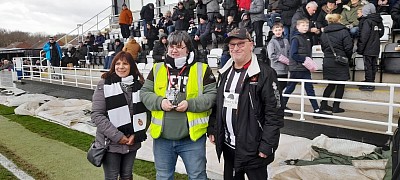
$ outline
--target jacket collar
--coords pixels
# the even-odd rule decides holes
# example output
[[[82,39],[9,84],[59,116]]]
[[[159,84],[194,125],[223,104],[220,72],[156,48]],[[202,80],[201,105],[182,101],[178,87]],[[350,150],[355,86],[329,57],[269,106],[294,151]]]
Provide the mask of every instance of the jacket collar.
[[[247,73],[249,76],[250,77],[251,77],[259,73],[260,71],[260,69],[256,55],[253,53],[252,52],[252,57],[251,62],[248,68]],[[232,67],[233,65],[233,60],[231,57],[227,62],[218,72],[221,74],[222,74]]]

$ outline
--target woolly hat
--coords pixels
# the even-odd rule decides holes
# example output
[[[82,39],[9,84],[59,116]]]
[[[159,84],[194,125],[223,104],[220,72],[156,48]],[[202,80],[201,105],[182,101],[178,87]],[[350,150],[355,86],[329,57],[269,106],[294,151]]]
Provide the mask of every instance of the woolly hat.
[[[375,4],[369,3],[367,4],[365,4],[362,9],[362,15],[365,17],[369,15],[370,14],[376,13],[376,9],[374,5]]]
[[[241,19],[243,19],[244,16],[249,14],[245,13],[244,13],[241,15]]]

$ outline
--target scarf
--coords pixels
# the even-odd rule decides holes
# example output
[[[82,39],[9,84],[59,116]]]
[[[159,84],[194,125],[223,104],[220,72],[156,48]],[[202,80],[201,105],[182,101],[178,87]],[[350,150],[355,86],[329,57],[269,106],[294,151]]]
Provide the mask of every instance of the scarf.
[[[108,117],[112,124],[120,131],[124,133],[124,135],[130,135],[135,134],[135,142],[140,142],[146,139],[146,128],[149,121],[147,121],[147,113],[148,111],[144,105],[140,100],[140,89],[142,85],[137,78],[135,78],[131,75],[125,78],[121,78],[114,73],[109,77],[105,79],[104,89],[104,93],[106,104],[106,109]],[[125,93],[131,93],[131,102],[125,97]],[[129,107],[132,107],[132,117]]]

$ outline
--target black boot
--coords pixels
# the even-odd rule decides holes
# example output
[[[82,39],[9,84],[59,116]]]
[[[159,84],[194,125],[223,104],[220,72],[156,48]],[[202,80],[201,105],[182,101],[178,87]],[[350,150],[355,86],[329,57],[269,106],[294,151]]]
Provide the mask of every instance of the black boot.
[[[323,100],[320,102],[320,109],[328,111],[332,111],[332,107],[327,104],[327,101]]]
[[[333,105],[332,112],[335,113],[342,113],[346,111],[338,106],[341,104],[338,102],[334,102]]]

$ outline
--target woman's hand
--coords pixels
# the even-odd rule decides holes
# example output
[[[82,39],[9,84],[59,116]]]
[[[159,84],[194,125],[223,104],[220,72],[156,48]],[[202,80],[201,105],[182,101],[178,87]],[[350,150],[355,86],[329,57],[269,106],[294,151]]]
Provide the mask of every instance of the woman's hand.
[[[167,112],[172,110],[173,109],[173,105],[171,103],[168,99],[163,99],[161,103],[161,106],[162,110],[167,111]]]
[[[118,143],[121,144],[127,144],[129,141],[129,139],[124,135],[119,141]]]
[[[128,138],[128,143],[125,144],[129,145],[133,145],[134,143],[134,135],[130,135]]]

